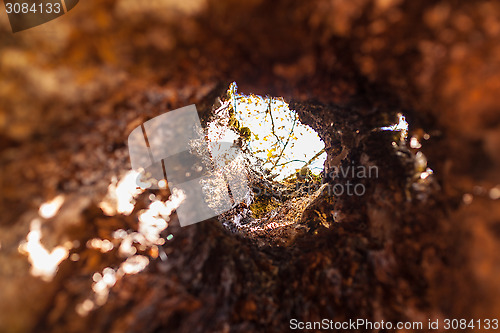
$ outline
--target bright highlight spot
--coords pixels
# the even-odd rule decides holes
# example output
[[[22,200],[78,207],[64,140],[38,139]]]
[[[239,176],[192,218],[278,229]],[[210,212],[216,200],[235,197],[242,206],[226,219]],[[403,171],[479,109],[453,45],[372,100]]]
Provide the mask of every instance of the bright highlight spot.
[[[400,113],[397,114],[398,118],[398,123],[390,126],[382,127],[381,126],[380,130],[387,131],[401,131],[400,141],[401,140],[402,141],[406,139],[408,134],[408,130],[409,126],[404,115]]]
[[[422,146],[416,137],[412,137],[410,140],[410,144],[411,148],[418,149],[420,149]]]
[[[42,204],[39,209],[39,215],[44,218],[47,219],[54,217],[57,213],[62,205],[64,201],[64,197],[63,195],[59,195],[52,199],[52,200]]]
[[[31,222],[30,231],[27,236],[27,241],[20,244],[19,248],[19,252],[24,253],[28,255],[28,259],[32,265],[31,270],[31,275],[39,277],[46,281],[51,281],[58,269],[59,264],[68,257],[68,249],[62,246],[58,246],[49,252],[40,242],[42,236],[41,231],[41,222],[39,219],[35,219]]]
[[[136,255],[134,256],[129,258],[122,264],[120,269],[122,270],[124,274],[136,274],[140,272],[146,268],[149,263],[149,259],[145,256]]]
[[[97,249],[104,253],[111,251],[114,247],[113,243],[110,241],[106,239],[101,239],[95,238],[93,239],[92,239],[87,242],[87,246],[88,248]]]
[[[175,209],[177,209],[186,197],[184,193],[177,189],[173,189],[171,197],[168,202],[159,201],[155,201],[151,203],[147,210],[146,210],[139,215],[139,233],[150,243],[159,245],[158,242],[161,239],[160,234],[168,225],[169,217]]]
[[[145,190],[137,185],[137,180],[140,174],[140,173],[131,169],[116,185],[117,181],[115,177],[108,188],[108,192],[104,200],[99,205],[105,214],[109,216],[113,216],[117,213],[121,214],[128,215],[133,211],[135,202],[134,198],[140,194]]]
[[[489,192],[489,195],[492,200],[495,200],[500,199],[500,186],[496,186],[496,187],[491,188]]]

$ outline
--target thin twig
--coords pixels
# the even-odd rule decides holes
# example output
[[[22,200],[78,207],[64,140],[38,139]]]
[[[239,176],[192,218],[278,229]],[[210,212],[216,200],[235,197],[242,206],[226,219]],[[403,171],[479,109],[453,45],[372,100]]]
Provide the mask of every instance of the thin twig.
[[[298,162],[309,163],[303,160],[293,159],[295,160],[290,160],[286,162],[282,163],[276,165],[276,167],[283,166],[293,162]]]
[[[323,149],[313,156],[303,167],[307,167],[308,166],[317,158],[323,153],[325,152],[325,148],[323,148]]]
[[[273,165],[270,170],[271,171],[275,168],[278,162],[281,158],[287,146],[290,141],[296,123],[299,115],[295,114],[295,118],[291,129],[288,136],[287,140],[280,154]]]
[[[283,143],[282,141],[277,135],[275,131],[275,127],[274,120],[272,114],[272,97],[269,97],[268,108],[268,112],[270,116],[271,120],[272,128],[272,132],[275,137],[279,143]]]

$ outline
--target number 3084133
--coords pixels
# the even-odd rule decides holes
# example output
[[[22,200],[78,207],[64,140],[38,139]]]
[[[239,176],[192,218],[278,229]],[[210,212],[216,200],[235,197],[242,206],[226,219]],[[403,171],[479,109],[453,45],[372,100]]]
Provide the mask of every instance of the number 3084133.
[[[41,3],[14,3],[6,2],[5,4],[7,15],[12,13],[17,14],[40,13],[50,14],[53,13],[58,14],[62,12],[62,8],[61,3],[49,3],[51,2]]]

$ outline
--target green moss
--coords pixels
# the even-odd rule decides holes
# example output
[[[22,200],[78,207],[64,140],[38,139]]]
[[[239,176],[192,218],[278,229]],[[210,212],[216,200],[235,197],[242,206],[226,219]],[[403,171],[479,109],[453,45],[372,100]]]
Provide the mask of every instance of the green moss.
[[[254,201],[249,207],[252,212],[253,216],[256,218],[260,218],[264,217],[267,213],[280,206],[280,202],[272,197],[270,196],[262,195],[257,197]]]

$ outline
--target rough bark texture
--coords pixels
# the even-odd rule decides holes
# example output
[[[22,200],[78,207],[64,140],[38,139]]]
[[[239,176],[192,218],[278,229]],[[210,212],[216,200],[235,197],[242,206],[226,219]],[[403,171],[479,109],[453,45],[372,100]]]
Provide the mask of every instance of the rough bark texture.
[[[155,6],[108,0],[92,3],[84,2],[60,19],[29,31],[11,35],[4,15],[0,15],[0,190],[0,332],[236,332],[287,331],[290,319],[308,320],[361,318],[390,321],[425,321],[429,318],[497,318],[500,314],[500,205],[487,194],[500,182],[500,117],[498,97],[500,86],[500,4],[491,2],[376,0],[254,1],[213,0],[184,2],[159,1]],[[127,134],[144,120],[194,102],[205,118],[216,96],[234,79],[242,92],[283,96],[320,135],[327,145],[328,162],[333,163],[344,145],[351,150],[345,163],[360,162],[364,153],[380,170],[380,178],[367,181],[367,193],[362,197],[320,196],[293,226],[304,226],[303,232],[275,232],[268,235],[232,234],[215,220],[180,229],[174,220],[167,229],[175,238],[164,246],[168,261],[154,260],[143,273],[125,276],[113,287],[106,304],[82,318],[74,309],[91,294],[92,273],[119,262],[116,253],[106,254],[86,248],[87,239],[110,236],[115,229],[137,227],[137,212],[146,205],[147,193],[141,196],[132,215],[107,217],[98,207],[114,174],[120,178],[130,167],[126,143]],[[63,193],[66,199],[59,213],[44,225],[42,243],[49,248],[67,241],[79,240],[79,261],[65,260],[50,284],[30,275],[30,263],[17,251],[41,203]],[[426,200],[406,200],[415,156],[400,154],[392,147],[390,134],[370,130],[395,121],[397,112],[406,113],[412,136],[425,131],[432,136],[421,145],[436,178]]]

